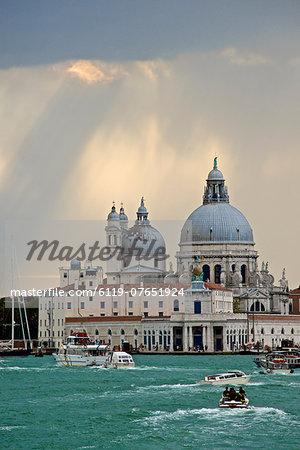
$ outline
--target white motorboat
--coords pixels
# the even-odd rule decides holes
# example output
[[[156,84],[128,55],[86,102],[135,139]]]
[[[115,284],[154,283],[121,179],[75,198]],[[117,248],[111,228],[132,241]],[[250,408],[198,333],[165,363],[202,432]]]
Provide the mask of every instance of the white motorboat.
[[[267,360],[265,365],[263,367],[262,365],[263,373],[272,374],[289,374],[295,372],[291,369],[289,364],[287,363],[285,359],[274,359],[271,361]]]
[[[109,368],[117,369],[118,368],[128,368],[136,366],[131,355],[125,352],[118,351],[116,352],[112,352],[107,363],[106,362],[104,367]]]
[[[216,374],[207,376],[199,383],[202,384],[223,385],[229,385],[227,384],[236,385],[243,385],[248,383],[251,377],[251,375],[246,375],[244,372],[235,370],[237,371],[230,371],[226,373]]]
[[[66,344],[62,344],[59,349],[58,352],[53,354],[56,361],[59,365],[66,367],[76,367],[99,366],[107,368],[113,367],[114,368],[129,366],[134,367],[132,356],[124,352],[116,352],[112,351],[110,346],[106,344],[100,344],[91,342],[86,332],[73,332],[68,338]],[[122,354],[119,361],[118,353]]]
[[[245,397],[244,401],[231,400],[227,398],[222,396],[222,397],[219,402],[219,408],[225,408],[229,409],[238,408],[244,409],[249,407],[249,399]]]

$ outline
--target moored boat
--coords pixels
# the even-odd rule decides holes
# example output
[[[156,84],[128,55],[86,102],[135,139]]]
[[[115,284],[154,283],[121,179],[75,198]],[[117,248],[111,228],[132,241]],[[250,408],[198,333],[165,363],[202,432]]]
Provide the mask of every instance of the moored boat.
[[[99,366],[106,368],[116,368],[128,366],[134,367],[132,356],[124,352],[114,352],[108,344],[99,344],[91,341],[86,332],[79,331],[77,332],[73,332],[67,339],[67,343],[61,345],[57,353],[52,353],[56,361],[60,366],[69,367],[76,367]]]
[[[224,385],[229,385],[227,384],[236,385],[244,385],[248,383],[251,377],[251,375],[246,375],[244,372],[236,370],[234,371],[230,371],[226,373],[216,374],[207,376],[200,382],[201,384]]]
[[[281,374],[289,374],[295,372],[291,368],[289,364],[284,360],[286,359],[274,359],[271,361],[267,360],[265,366],[262,366],[263,372],[269,374],[276,374],[274,373]]]

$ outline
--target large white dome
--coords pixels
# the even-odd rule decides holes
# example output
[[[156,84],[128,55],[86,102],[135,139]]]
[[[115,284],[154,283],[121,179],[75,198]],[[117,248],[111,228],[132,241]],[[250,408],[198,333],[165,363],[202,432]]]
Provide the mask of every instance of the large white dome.
[[[211,203],[201,206],[191,213],[184,225],[181,232],[181,243],[190,242],[209,242],[213,243],[220,242],[241,242],[253,243],[253,232],[245,216],[237,209],[232,206],[228,203]]]

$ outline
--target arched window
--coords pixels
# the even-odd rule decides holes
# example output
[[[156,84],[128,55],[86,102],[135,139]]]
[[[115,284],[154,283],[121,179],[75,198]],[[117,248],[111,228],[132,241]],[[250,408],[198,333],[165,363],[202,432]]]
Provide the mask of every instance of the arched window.
[[[210,279],[210,267],[208,265],[204,265],[202,269],[203,271],[203,280],[205,281],[209,281]]]
[[[261,329],[261,334],[264,334],[264,328]]]
[[[271,334],[274,334],[274,328],[271,329]]]
[[[283,327],[281,330],[281,334],[284,334],[285,332]]]
[[[134,333],[137,337],[138,333],[138,330],[136,329],[135,328]]]
[[[251,305],[250,311],[254,311],[255,310],[257,312],[261,311],[265,311],[265,308],[263,304],[257,300],[256,302]]]
[[[292,309],[292,303],[289,303],[289,313],[293,313],[292,312],[293,307]]]
[[[294,334],[294,329],[292,327],[291,331],[291,334]]]
[[[221,265],[217,264],[214,268],[214,274],[215,282],[216,284],[220,284],[221,267]]]
[[[174,311],[179,311],[179,303],[178,299],[175,299],[174,302]]]
[[[261,311],[265,311],[265,308],[263,304],[261,302]]]
[[[108,335],[112,335],[112,333],[111,329],[108,329]]]
[[[247,269],[245,264],[244,263],[241,267],[241,269],[242,283],[245,284],[246,282],[246,273]]]
[[[121,335],[125,335],[125,333],[124,329],[121,329]]]
[[[97,329],[95,329],[95,335],[99,335],[99,330]]]
[[[231,269],[232,275],[235,271],[235,269],[236,265],[234,264],[232,264]]]
[[[147,333],[145,329],[144,331],[144,335],[148,334]]]

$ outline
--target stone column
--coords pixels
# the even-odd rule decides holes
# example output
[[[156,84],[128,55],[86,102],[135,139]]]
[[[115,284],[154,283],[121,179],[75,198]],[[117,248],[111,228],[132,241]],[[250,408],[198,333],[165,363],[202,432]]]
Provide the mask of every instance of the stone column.
[[[212,326],[213,325],[209,324],[207,326],[207,347],[208,347],[207,351],[212,352],[214,350],[213,341],[213,333]]]
[[[169,351],[173,351],[174,350],[173,339],[173,327],[170,327],[170,347]]]
[[[183,347],[183,351],[187,352],[188,350],[188,327],[186,324],[184,327],[184,338]]]
[[[189,346],[192,351],[193,347],[193,330],[192,326],[188,327],[190,328],[189,333]]]

